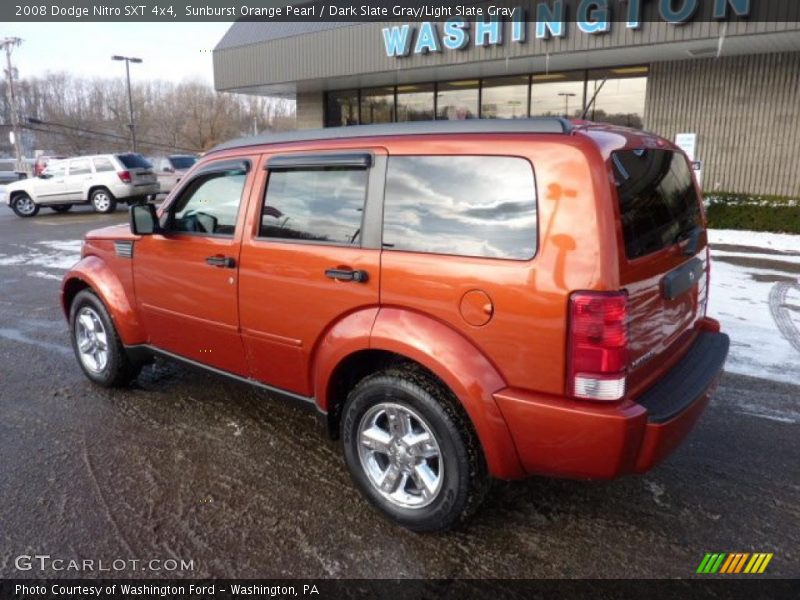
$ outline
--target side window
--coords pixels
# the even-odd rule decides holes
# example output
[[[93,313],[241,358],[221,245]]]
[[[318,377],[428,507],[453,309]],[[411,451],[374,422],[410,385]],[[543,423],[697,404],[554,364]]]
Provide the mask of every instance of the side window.
[[[90,164],[88,159],[81,159],[79,160],[74,160],[70,161],[69,168],[69,175],[83,175],[92,173]]]
[[[523,158],[498,156],[396,156],[389,159],[385,195],[383,245],[384,249],[469,256],[525,260],[534,257],[537,245],[537,215],[534,176],[531,164]]]
[[[356,246],[360,244],[363,211],[367,188],[368,171],[364,169],[330,167],[326,168],[302,168],[270,171],[263,209],[259,237],[313,241]]]
[[[174,231],[206,234],[233,235],[246,176],[246,171],[239,169],[211,173],[197,177],[189,184],[173,207],[167,228]]]
[[[112,162],[107,158],[94,158],[93,161],[96,172],[107,172],[116,170]]]
[[[54,163],[46,167],[44,173],[54,178],[59,177],[64,177],[66,170],[66,163]]]

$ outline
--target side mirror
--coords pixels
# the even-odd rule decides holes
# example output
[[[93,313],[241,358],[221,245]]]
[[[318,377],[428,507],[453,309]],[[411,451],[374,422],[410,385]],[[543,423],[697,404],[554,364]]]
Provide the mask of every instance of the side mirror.
[[[159,232],[160,228],[155,206],[146,202],[145,204],[137,204],[130,207],[130,228],[132,233],[136,235],[150,235]]]
[[[175,171],[175,169],[171,167],[164,167],[163,170],[163,172],[168,173],[174,173]]]

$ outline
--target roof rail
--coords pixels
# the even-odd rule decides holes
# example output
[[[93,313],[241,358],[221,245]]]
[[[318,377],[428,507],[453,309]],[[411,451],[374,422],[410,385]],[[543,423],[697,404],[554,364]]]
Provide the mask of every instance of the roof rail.
[[[572,125],[568,120],[558,117],[537,117],[525,119],[482,119],[418,121],[399,123],[350,126],[276,133],[267,133],[230,140],[213,147],[210,152],[249,146],[308,141],[361,138],[368,137],[435,134],[503,133],[514,134],[569,134],[572,130]]]

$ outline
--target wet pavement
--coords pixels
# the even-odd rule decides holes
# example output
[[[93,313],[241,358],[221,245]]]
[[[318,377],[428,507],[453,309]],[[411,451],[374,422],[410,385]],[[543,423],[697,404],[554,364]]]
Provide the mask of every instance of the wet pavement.
[[[124,211],[105,217],[81,210],[65,215],[46,214],[23,222],[0,205],[0,567],[0,577],[100,574],[47,569],[18,570],[20,555],[48,555],[53,559],[101,561],[126,566],[103,576],[264,577],[691,577],[706,552],[774,552],[766,575],[800,577],[800,389],[790,384],[726,373],[711,406],[689,439],[668,461],[648,474],[603,483],[540,479],[495,484],[480,513],[456,531],[441,535],[415,535],[388,523],[367,506],[351,484],[337,444],[327,440],[314,415],[270,399],[267,393],[171,362],[159,361],[145,369],[134,388],[112,391],[95,388],[82,375],[69,348],[68,333],[57,300],[64,259],[77,252],[76,242],[85,230],[126,219]],[[173,570],[173,560],[193,563]],[[152,559],[167,567],[146,569]]]

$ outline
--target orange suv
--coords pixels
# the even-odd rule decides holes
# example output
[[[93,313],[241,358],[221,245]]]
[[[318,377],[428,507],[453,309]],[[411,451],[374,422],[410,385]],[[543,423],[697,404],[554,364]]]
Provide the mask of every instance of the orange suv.
[[[723,367],[730,341],[707,316],[709,261],[704,212],[686,155],[670,143],[646,132],[544,117],[532,120],[431,122],[329,129],[242,139],[215,147],[190,170],[158,211],[151,205],[132,206],[130,227],[116,226],[87,233],[80,262],[63,278],[62,299],[79,365],[91,380],[103,386],[126,385],[155,354],[170,357],[252,384],[317,412],[331,437],[341,439],[347,468],[366,499],[395,521],[416,531],[445,529],[476,508],[493,478],[508,480],[533,475],[602,479],[649,470],[678,445],[701,415]]]

